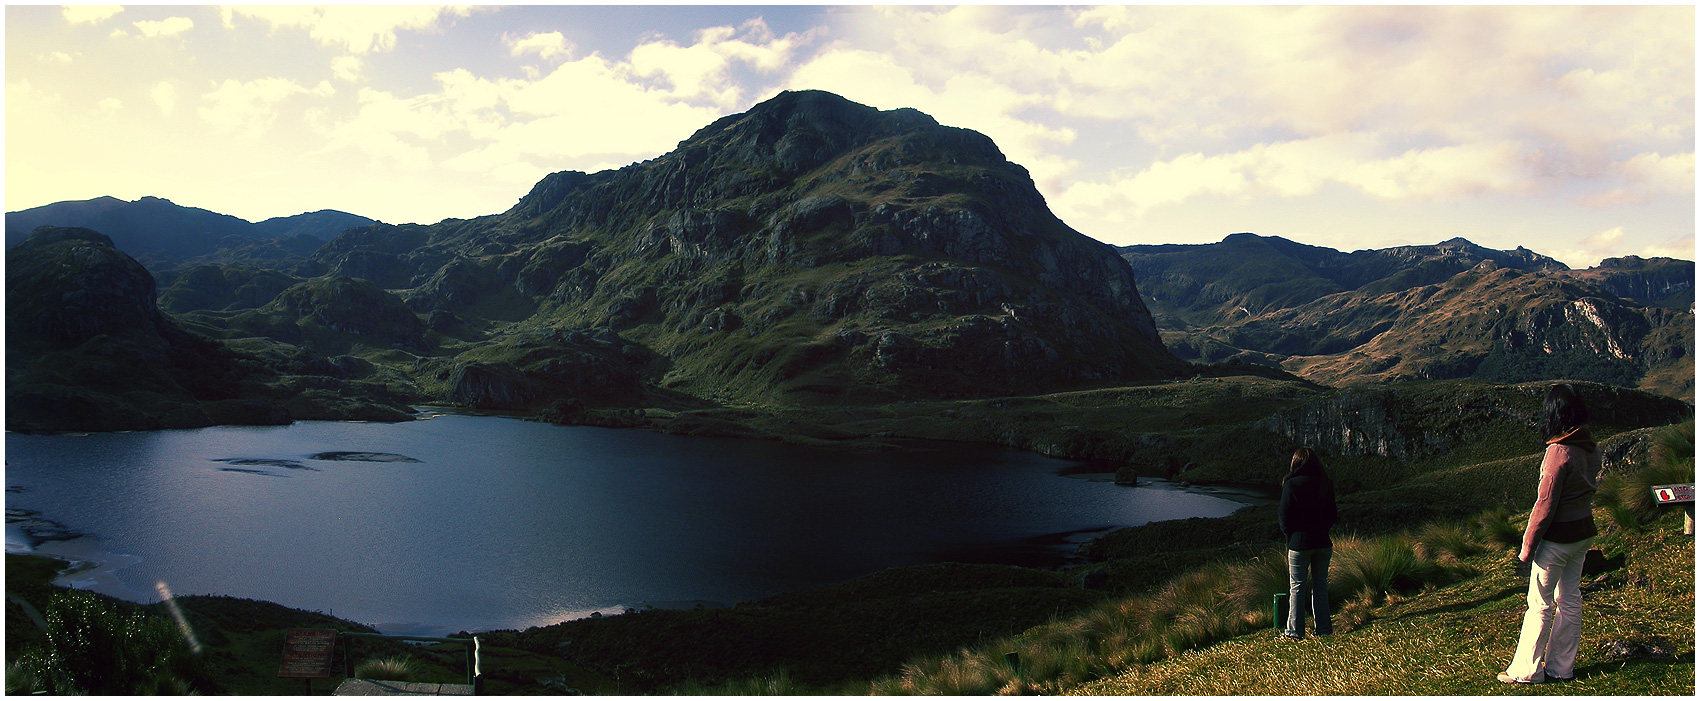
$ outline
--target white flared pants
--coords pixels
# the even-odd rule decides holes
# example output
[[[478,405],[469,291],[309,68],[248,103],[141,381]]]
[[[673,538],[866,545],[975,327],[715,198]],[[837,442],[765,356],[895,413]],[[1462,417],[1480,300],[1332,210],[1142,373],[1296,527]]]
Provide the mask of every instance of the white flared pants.
[[[1580,584],[1585,557],[1593,542],[1591,537],[1581,541],[1563,544],[1540,541],[1531,560],[1531,574],[1527,598],[1528,608],[1524,619],[1517,649],[1505,674],[1523,682],[1542,682],[1547,676],[1569,678],[1574,676],[1574,664],[1578,653],[1582,607]]]

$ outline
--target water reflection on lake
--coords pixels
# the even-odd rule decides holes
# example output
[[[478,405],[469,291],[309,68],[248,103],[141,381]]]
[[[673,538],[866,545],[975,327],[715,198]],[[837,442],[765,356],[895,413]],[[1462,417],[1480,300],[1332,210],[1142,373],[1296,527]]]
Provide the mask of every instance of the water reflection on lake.
[[[153,600],[156,583],[165,582],[175,594],[227,594],[327,612],[395,632],[440,633],[532,626],[653,602],[707,601],[730,603],[864,575],[887,567],[945,561],[1055,563],[1091,532],[1158,520],[1229,514],[1241,503],[1165,485],[1135,488],[1059,475],[1077,464],[1021,452],[940,443],[887,451],[830,450],[756,440],[679,437],[640,431],[556,426],[495,417],[448,415],[402,424],[302,422],[287,426],[48,436],[8,434],[5,440],[8,515],[24,511],[90,537],[41,543],[38,549],[100,564],[71,578],[80,586],[139,601]],[[25,527],[8,527],[8,550],[28,547]]]

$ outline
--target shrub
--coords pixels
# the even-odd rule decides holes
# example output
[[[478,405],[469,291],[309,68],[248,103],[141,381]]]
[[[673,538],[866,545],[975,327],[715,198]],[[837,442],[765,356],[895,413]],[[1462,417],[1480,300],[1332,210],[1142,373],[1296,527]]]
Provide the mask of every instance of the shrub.
[[[178,629],[169,621],[87,592],[73,590],[54,594],[45,608],[48,644],[27,646],[7,670],[7,693],[25,693],[119,695],[182,693],[194,690],[189,680],[201,677],[199,665]]]

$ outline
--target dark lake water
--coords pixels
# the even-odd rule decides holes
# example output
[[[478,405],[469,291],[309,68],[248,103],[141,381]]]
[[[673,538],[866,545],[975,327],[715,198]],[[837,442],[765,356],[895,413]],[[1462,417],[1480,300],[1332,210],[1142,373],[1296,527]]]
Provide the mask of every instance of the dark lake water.
[[[56,436],[6,435],[7,549],[63,554],[99,565],[68,578],[78,586],[137,601],[158,601],[161,583],[175,594],[228,594],[330,613],[394,632],[425,634],[527,627],[632,607],[736,602],[861,576],[889,567],[947,561],[1058,564],[1077,542],[1102,529],[1184,517],[1227,515],[1242,504],[1219,496],[1163,485],[1133,488],[1062,474],[1081,465],[1021,452],[942,443],[881,452],[816,449],[769,441],[679,437],[640,431],[557,426],[496,417],[446,415],[402,424],[301,422],[292,425]],[[75,540],[32,542],[47,521],[85,535]]]

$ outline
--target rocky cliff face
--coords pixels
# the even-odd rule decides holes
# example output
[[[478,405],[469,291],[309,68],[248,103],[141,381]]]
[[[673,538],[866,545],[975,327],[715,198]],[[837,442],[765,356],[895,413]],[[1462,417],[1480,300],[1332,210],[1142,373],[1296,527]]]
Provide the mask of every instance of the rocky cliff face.
[[[1646,259],[1635,256],[1604,259],[1598,267],[1575,273],[1576,277],[1592,282],[1627,301],[1681,311],[1693,312],[1695,273],[1694,262],[1667,258]]]
[[[1282,367],[1310,380],[1334,386],[1365,385],[1416,379],[1475,378],[1505,383],[1561,378],[1595,380],[1688,398],[1693,396],[1692,262],[1623,260],[1580,272],[1526,250],[1491,251],[1457,238],[1438,245],[1341,253],[1243,233],[1207,246],[1128,247],[1122,252],[1138,270],[1164,328],[1164,339],[1180,357],[1207,361],[1238,360]]]
[[[707,126],[664,156],[615,171],[550,174],[506,214],[421,227],[375,225],[346,232],[317,252],[296,274],[362,278],[394,292],[450,339],[501,347],[509,333],[550,329],[608,332],[656,357],[643,370],[647,381],[699,396],[767,401],[802,401],[994,394],[1079,383],[1160,378],[1185,367],[1164,349],[1126,263],[1110,248],[1072,231],[1049,212],[1024,169],[1007,161],[987,137],[943,126],[915,110],[878,111],[826,93],[788,93]],[[509,386],[523,376],[516,358],[468,357],[459,362],[460,385]]]
[[[1335,456],[1379,456],[1406,462],[1425,460],[1476,447],[1469,445],[1495,424],[1507,427],[1506,435],[1527,437],[1526,446],[1513,446],[1512,452],[1534,453],[1540,451],[1539,427],[1542,398],[1551,382],[1510,385],[1427,383],[1396,387],[1343,389],[1258,421],[1253,427],[1279,435],[1294,445],[1309,446]],[[1681,400],[1652,396],[1614,386],[1583,382],[1575,383],[1590,411],[1590,424],[1603,431],[1679,422],[1693,416],[1692,407]]]

